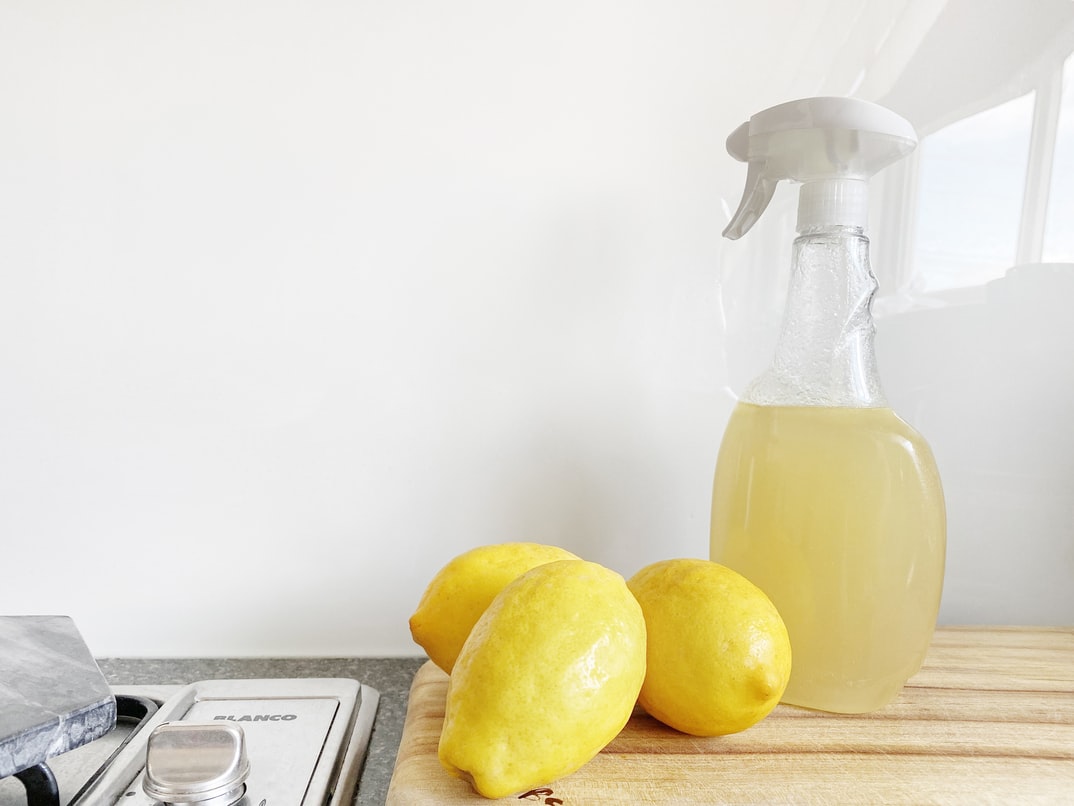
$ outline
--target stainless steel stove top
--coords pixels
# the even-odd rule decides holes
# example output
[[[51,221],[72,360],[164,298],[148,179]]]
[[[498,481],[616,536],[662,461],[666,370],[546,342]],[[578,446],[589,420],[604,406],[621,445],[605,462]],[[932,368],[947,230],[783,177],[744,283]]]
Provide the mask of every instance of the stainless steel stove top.
[[[350,806],[368,746],[379,697],[375,690],[350,679],[322,679],[208,680],[185,686],[115,686],[116,697],[142,702],[157,710],[134,724],[122,719],[112,732],[86,745],[50,759],[47,765],[57,780],[60,806],[148,806],[162,802],[146,793],[147,754],[150,774],[149,791],[158,796],[176,786],[176,802],[250,806]],[[8,777],[0,781],[0,806],[27,806],[27,793],[21,782]],[[220,736],[237,737],[249,771],[221,767],[228,748],[220,744]],[[149,738],[170,732],[170,737],[151,743]],[[230,787],[220,776],[235,775]]]

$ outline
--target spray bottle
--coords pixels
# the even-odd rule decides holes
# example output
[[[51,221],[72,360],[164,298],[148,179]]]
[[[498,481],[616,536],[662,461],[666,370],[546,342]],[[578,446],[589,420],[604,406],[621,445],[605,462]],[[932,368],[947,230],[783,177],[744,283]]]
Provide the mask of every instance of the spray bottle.
[[[782,328],[772,365],[750,385],[731,415],[720,449],[714,483],[710,557],[740,572],[767,593],[785,620],[792,645],[793,669],[783,702],[834,712],[861,713],[879,709],[896,697],[906,680],[920,668],[937,620],[944,571],[946,523],[943,495],[934,458],[925,440],[889,407],[882,392],[874,354],[871,303],[878,286],[869,264],[867,180],[915,148],[916,135],[910,123],[881,106],[850,98],[811,98],[775,106],[757,114],[729,135],[728,153],[748,165],[744,198],[723,235],[735,239],[745,234],[765,210],[780,180],[801,182],[791,281]]]

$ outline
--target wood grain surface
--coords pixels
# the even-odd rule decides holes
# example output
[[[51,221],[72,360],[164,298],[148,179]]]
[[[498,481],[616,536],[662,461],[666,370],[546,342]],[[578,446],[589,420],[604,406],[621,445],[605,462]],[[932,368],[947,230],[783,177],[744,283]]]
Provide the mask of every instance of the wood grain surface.
[[[801,804],[1074,804],[1074,629],[938,628],[924,666],[892,705],[869,715],[841,716],[781,705],[764,721],[737,735],[702,739],[678,733],[638,711],[618,738],[579,771],[526,796],[501,799],[508,802],[571,806],[586,804],[711,804],[730,803]],[[436,759],[448,677],[430,662],[414,678],[401,744],[387,798],[389,806],[488,803],[462,781],[449,776]]]

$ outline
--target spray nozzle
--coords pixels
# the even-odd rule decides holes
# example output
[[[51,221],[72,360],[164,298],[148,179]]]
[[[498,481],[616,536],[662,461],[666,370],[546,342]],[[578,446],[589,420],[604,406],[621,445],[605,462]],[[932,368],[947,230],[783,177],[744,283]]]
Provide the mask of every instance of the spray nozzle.
[[[747,179],[742,199],[723,235],[734,240],[743,236],[766,210],[780,179],[805,183],[800,194],[798,230],[825,225],[864,226],[867,215],[866,182],[871,176],[912,151],[918,141],[912,125],[902,117],[882,106],[852,98],[817,97],[783,103],[755,114],[727,138],[727,150],[733,158],[747,163]]]

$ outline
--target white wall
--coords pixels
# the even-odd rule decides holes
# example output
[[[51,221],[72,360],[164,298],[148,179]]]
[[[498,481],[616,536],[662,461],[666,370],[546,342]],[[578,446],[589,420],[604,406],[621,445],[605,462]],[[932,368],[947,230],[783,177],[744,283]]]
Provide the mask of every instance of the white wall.
[[[0,612],[71,614],[97,655],[414,654],[405,622],[430,576],[450,557],[480,543],[527,539],[560,544],[628,575],[655,558],[707,554],[710,483],[718,442],[735,397],[766,356],[778,322],[788,231],[726,244],[718,236],[737,201],[744,172],[722,149],[725,135],[752,112],[794,96],[856,93],[876,100],[897,89],[923,38],[942,17],[943,0],[893,2],[542,2],[214,2],[5,0],[0,18]],[[1033,327],[1039,308],[918,302],[879,322],[881,363],[891,399],[933,442],[948,489],[951,543],[945,621],[1074,623],[1074,468],[1067,417],[1074,394],[1066,306],[1048,291],[1069,286],[1069,273],[1034,277],[1032,298],[1052,312],[1048,334]],[[995,447],[1018,455],[1007,473],[978,474]],[[1031,416],[1020,416],[1026,388],[1039,391]]]

